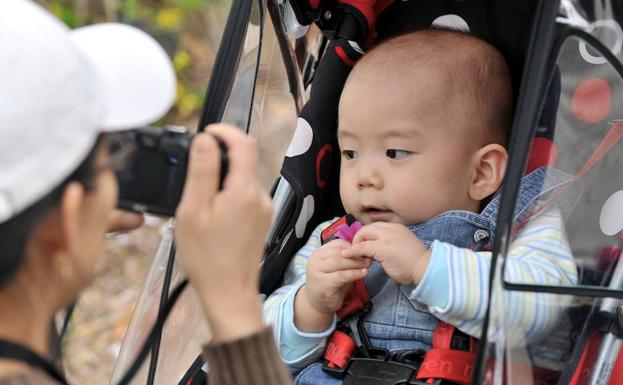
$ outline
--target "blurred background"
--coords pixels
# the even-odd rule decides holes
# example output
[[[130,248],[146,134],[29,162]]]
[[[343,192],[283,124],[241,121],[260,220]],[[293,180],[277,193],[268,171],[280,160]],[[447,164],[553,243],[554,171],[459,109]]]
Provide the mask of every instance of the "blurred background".
[[[173,62],[177,76],[177,95],[174,107],[157,125],[170,124],[184,126],[191,130],[196,130],[215,56],[221,39],[231,0],[37,0],[71,28],[102,22],[123,22],[139,27],[157,39],[163,46]],[[131,233],[107,236],[106,255],[98,269],[94,282],[79,298],[66,336],[63,343],[65,369],[72,384],[108,384],[139,295],[166,226],[166,219],[148,216],[144,227]],[[296,113],[293,100],[289,93],[286,75],[271,21],[267,16],[263,29],[260,22],[250,24],[238,78],[244,80],[244,66],[257,70],[257,84],[251,83],[235,88],[233,97],[246,98],[254,87],[255,92],[250,115],[249,134],[257,139],[260,150],[260,174],[266,188],[270,189],[278,175],[282,159],[296,124]],[[228,122],[238,123],[235,112],[230,111]],[[250,111],[241,111],[239,115],[249,116]],[[262,46],[257,45],[262,35]]]

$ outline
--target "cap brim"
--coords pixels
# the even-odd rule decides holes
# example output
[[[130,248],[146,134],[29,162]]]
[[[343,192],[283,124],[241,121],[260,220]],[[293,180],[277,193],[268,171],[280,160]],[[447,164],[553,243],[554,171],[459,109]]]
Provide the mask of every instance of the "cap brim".
[[[72,38],[89,60],[97,74],[101,85],[102,116],[99,126],[101,130],[110,131],[147,125],[161,118],[171,107],[175,98],[176,80],[171,61],[165,51],[151,36],[136,28],[128,25],[108,23],[88,26],[76,29],[71,32]]]

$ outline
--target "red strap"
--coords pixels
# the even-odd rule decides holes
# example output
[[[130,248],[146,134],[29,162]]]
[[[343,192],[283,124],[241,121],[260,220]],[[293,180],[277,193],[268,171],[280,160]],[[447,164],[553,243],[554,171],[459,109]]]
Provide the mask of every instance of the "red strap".
[[[419,380],[425,380],[430,379],[451,381],[463,385],[470,385],[474,364],[476,357],[475,353],[449,349],[434,348],[427,352],[416,377]]]
[[[343,216],[337,220],[324,230],[321,233],[321,239],[323,243],[333,236],[334,236],[338,227],[344,224],[348,224],[347,221],[347,216]]]
[[[432,344],[433,348],[444,349],[451,349],[452,345],[452,338],[456,329],[456,327],[443,321],[439,321],[433,334]],[[470,342],[469,352],[475,353],[476,348],[476,344],[477,342],[475,338],[469,336]]]
[[[327,367],[332,368],[338,367],[345,368],[351,358],[356,346],[352,338],[347,334],[339,330],[335,330],[330,337],[329,342],[325,350],[324,357],[328,362]],[[364,281],[361,279],[354,282],[345,297],[343,307],[336,313],[340,319],[345,319],[363,309],[370,300],[368,292],[366,287]],[[352,333],[357,333],[357,330],[352,330]]]
[[[432,344],[434,348],[450,349],[452,341],[452,337],[455,330],[455,327],[445,322],[439,321],[433,334]]]
[[[338,367],[342,368],[346,367],[356,347],[355,343],[349,335],[339,330],[335,330],[330,337],[329,342],[325,350],[324,357],[328,362],[327,367],[332,368]],[[344,319],[364,309],[370,301],[370,297],[364,282],[361,278],[360,280],[354,281],[345,297],[342,308],[336,313],[340,319]],[[350,225],[348,216],[344,216],[332,224],[320,234],[323,242],[334,236],[338,227],[344,224]],[[358,331],[354,330],[351,332],[355,333]]]
[[[355,349],[355,344],[349,335],[339,330],[335,330],[332,334],[328,344],[325,350],[324,357],[328,362],[327,367],[332,368],[338,367],[341,368],[345,368],[349,361]]]
[[[336,313],[340,319],[344,319],[357,312],[365,308],[366,304],[370,302],[370,297],[364,282],[362,279],[353,282],[344,299],[343,307]],[[350,225],[353,220],[352,216],[347,215],[342,217],[337,220],[324,230],[321,232],[321,239],[323,243],[325,242],[335,235],[338,227],[342,225]]]
[[[363,279],[359,279],[352,284],[344,299],[343,307],[336,313],[340,319],[345,319],[359,311],[363,309],[370,300],[369,294],[365,285]]]
[[[466,385],[470,383],[474,364],[476,358],[475,351],[475,339],[470,337],[470,352],[451,349],[452,338],[456,329],[453,325],[439,321],[434,332],[432,342],[434,348],[427,352],[417,375],[417,379],[428,380],[446,380]]]
[[[544,166],[550,166],[555,164],[558,157],[557,147],[552,140],[542,137],[535,137],[532,143],[525,174],[528,174],[537,169]]]

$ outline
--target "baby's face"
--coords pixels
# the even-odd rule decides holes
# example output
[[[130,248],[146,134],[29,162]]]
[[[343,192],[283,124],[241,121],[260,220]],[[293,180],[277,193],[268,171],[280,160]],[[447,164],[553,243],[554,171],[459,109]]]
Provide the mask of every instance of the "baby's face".
[[[407,224],[422,223],[443,212],[452,209],[477,210],[479,205],[468,196],[469,185],[473,177],[475,149],[463,126],[467,123],[465,114],[458,113],[449,106],[457,105],[454,94],[441,86],[440,81],[432,76],[422,76],[414,87],[397,82],[393,83],[355,80],[349,82],[343,93],[340,103],[338,138],[341,154],[340,192],[343,205],[347,211],[366,224],[379,221]]]

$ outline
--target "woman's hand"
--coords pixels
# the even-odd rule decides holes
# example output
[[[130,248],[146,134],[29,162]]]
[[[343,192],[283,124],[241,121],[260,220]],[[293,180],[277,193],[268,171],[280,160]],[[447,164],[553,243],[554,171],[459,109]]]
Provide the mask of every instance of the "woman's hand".
[[[108,232],[124,232],[133,230],[138,228],[142,226],[144,222],[144,218],[143,214],[139,213],[121,210],[117,210],[119,209],[113,211],[109,219]]]
[[[218,124],[207,127],[208,134],[198,134],[191,145],[186,183],[181,201],[176,214],[176,236],[179,259],[184,270],[198,294],[204,306],[206,316],[211,325],[215,340],[229,340],[253,333],[261,328],[261,304],[258,297],[258,271],[272,214],[272,205],[268,194],[261,185],[257,175],[257,150],[254,140],[233,127],[223,124]],[[216,140],[210,134],[218,137],[225,143],[228,150],[229,167],[222,190],[218,191],[220,168],[220,154]]]

